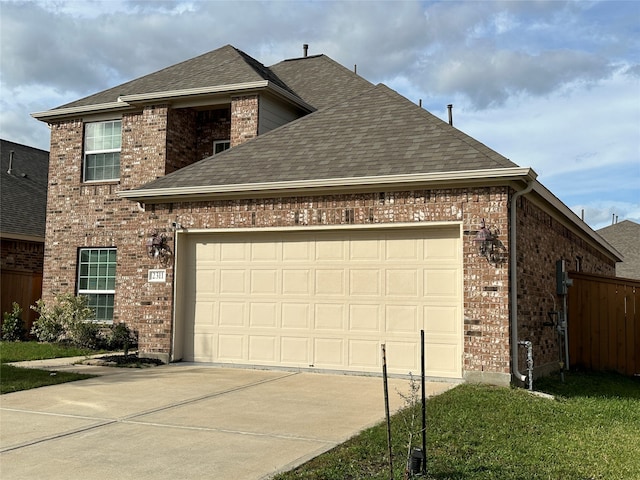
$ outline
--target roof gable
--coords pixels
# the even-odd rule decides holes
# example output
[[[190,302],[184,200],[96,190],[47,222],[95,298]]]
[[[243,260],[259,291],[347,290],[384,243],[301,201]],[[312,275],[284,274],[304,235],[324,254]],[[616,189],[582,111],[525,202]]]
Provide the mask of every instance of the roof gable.
[[[230,85],[265,80],[270,81],[287,90],[286,85],[281,81],[266,67],[245,53],[230,45],[226,45],[215,50],[103,91],[58,107],[52,110],[74,107],[103,104],[117,101],[120,96],[200,88],[222,85]]]
[[[154,189],[220,185],[232,185],[340,178],[350,178],[462,171],[518,167],[514,163],[444,122],[387,87],[381,84],[336,105],[315,112],[223,153],[206,159],[145,185],[140,189]]]
[[[47,193],[49,152],[4,140],[0,140],[0,180],[1,184],[0,225],[0,233],[5,237],[15,235],[44,238],[45,228]],[[8,172],[11,154],[12,150],[14,152],[11,173]]]

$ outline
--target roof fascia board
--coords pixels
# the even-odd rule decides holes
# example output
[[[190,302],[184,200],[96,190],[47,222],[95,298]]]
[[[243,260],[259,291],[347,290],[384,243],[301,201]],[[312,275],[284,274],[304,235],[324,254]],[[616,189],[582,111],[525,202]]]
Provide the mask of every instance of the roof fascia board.
[[[197,97],[225,94],[230,96],[246,94],[252,91],[267,90],[309,112],[315,109],[298,97],[270,81],[263,80],[261,81],[204,87],[127,95],[118,96],[118,101],[101,104],[97,104],[55,109],[31,114],[32,117],[42,121],[54,120],[82,114],[120,111],[132,109],[139,105],[155,101],[176,101],[190,99]]]
[[[262,89],[267,87],[269,82],[265,80],[261,81],[232,84],[184,89],[126,95],[119,96],[120,100],[129,104],[144,103],[151,101],[177,99],[177,98],[224,93],[243,92],[249,90]]]
[[[38,243],[44,243],[45,239],[44,237],[32,235],[28,235],[16,233],[6,232],[0,232],[0,239],[5,240],[24,241]]]
[[[61,119],[67,117],[71,117],[89,113],[94,113],[113,112],[131,110],[132,106],[128,103],[119,101],[100,104],[88,105],[56,109],[40,112],[36,112],[31,114],[32,117],[38,120],[46,122],[52,120]]]
[[[415,188],[422,185],[456,184],[503,183],[513,181],[534,181],[537,175],[530,167],[477,170],[381,176],[370,177],[340,178],[278,182],[188,187],[131,190],[117,192],[118,196],[138,201],[152,203],[163,203],[171,201],[189,200],[195,198],[217,198],[253,195],[290,194],[299,192],[314,193],[345,191],[356,191],[378,190],[382,188]]]
[[[617,262],[622,261],[623,257],[622,254],[609,244],[589,226],[584,222],[568,207],[543,185],[536,180],[533,190],[546,204],[551,206],[556,212],[560,213],[555,215],[547,209],[545,209],[548,213],[552,214],[555,219],[575,233],[581,235],[585,235],[595,243],[597,248],[608,256],[612,258]],[[526,197],[531,199],[536,203],[534,197]]]

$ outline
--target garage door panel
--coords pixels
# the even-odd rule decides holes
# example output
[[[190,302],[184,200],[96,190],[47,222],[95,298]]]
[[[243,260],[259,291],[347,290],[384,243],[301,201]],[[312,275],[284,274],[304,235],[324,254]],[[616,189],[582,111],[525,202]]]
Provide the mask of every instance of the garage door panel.
[[[292,365],[306,367],[310,365],[311,340],[308,336],[299,337],[285,336],[280,339],[280,362],[287,365]]]
[[[441,344],[430,342],[425,345],[425,367],[433,376],[452,377],[459,375],[458,371],[461,367],[461,354],[459,346],[448,343]]]
[[[312,271],[309,269],[282,269],[282,291],[283,295],[303,295],[308,296],[312,290]]]
[[[215,270],[202,269],[198,270],[195,276],[195,285],[193,285],[194,291],[198,295],[202,295],[208,292],[215,292],[217,289],[216,274]],[[190,287],[192,285],[187,285]]]
[[[214,347],[214,339],[215,335],[210,333],[200,333],[196,332],[194,336],[193,348],[194,354],[194,361],[209,361],[209,359],[205,352],[212,350]]]
[[[313,249],[313,245],[307,241],[297,240],[289,242],[284,242],[282,245],[282,259],[284,263],[309,262],[314,260]]]
[[[348,351],[349,359],[348,363],[350,367],[356,367],[371,371],[379,369],[381,355],[380,342],[376,340],[349,340],[348,345]]]
[[[315,295],[348,295],[345,286],[345,273],[343,269],[317,269],[315,273]]]
[[[327,262],[344,261],[346,257],[345,246],[345,242],[334,235],[333,235],[325,239],[318,239],[315,243],[315,260],[319,262]]]
[[[264,270],[251,270],[250,275],[250,295],[273,295],[278,293],[279,277],[277,269],[266,269]]]
[[[419,290],[419,273],[415,267],[408,269],[386,269],[385,290],[386,295],[397,297],[417,297]]]
[[[249,327],[253,327],[262,328],[266,327],[275,328],[277,327],[278,320],[277,316],[278,306],[276,302],[263,303],[257,302],[251,302],[249,309],[250,313],[249,320]]]
[[[184,280],[178,307],[183,316],[184,358],[190,360],[242,364],[274,365],[369,372],[380,372],[380,344],[387,343],[388,372],[404,374],[418,371],[420,349],[420,329],[425,328],[427,350],[431,350],[427,374],[460,378],[462,343],[462,251],[459,226],[445,228],[383,229],[331,231],[194,233],[185,234],[185,263],[180,265]]]
[[[213,358],[222,361],[238,362],[246,359],[246,347],[247,337],[243,334],[225,334],[221,333],[217,335],[217,352],[213,350]],[[202,348],[204,345],[196,344],[195,348],[198,352],[198,346]],[[201,356],[206,357],[206,350],[199,350],[203,352]]]
[[[404,239],[402,238],[396,240],[392,236],[386,244],[385,256],[386,260],[416,262],[421,259],[421,240],[413,238]]]
[[[194,314],[195,320],[195,325],[212,325],[215,321],[216,316],[215,313],[216,302],[198,301],[195,305],[195,310]]]
[[[315,305],[315,321],[314,325],[316,330],[327,330],[336,331],[341,333],[344,331],[345,321],[345,314],[346,306],[341,303],[323,303]]]
[[[413,334],[419,330],[419,308],[415,305],[388,305],[386,308],[386,319],[385,330],[388,333],[407,334]]]
[[[234,242],[225,242],[220,244],[220,262],[232,262],[247,261],[249,258],[249,250],[248,245],[240,241]]]
[[[349,273],[350,283],[349,294],[352,296],[377,296],[381,295],[381,286],[380,275],[381,273],[379,269],[350,269]]]
[[[226,327],[242,327],[246,325],[245,318],[245,310],[246,306],[245,302],[237,301],[239,302],[220,302],[219,306],[218,325],[223,328]]]
[[[248,361],[256,363],[264,362],[274,364],[278,356],[277,348],[278,340],[277,336],[255,335],[250,335],[248,338]]]
[[[379,262],[381,259],[382,242],[376,239],[372,239],[368,240],[355,238],[349,244],[349,260],[357,262]]]
[[[448,260],[449,261],[458,259],[460,251],[457,246],[445,232],[439,232],[432,235],[436,238],[429,238],[424,240],[424,259],[432,262],[444,260]]]
[[[338,368],[344,367],[344,339],[340,338],[314,338],[314,366],[320,368],[325,368],[329,367]]]
[[[426,297],[457,297],[459,294],[459,270],[455,269],[429,269],[424,271],[424,290],[423,295]]]
[[[243,269],[225,269],[220,271],[220,294],[242,294],[247,293],[246,279],[248,275],[247,271]]]
[[[311,321],[310,313],[311,307],[308,303],[283,303],[282,306],[281,327],[284,329],[310,329]]]
[[[386,340],[386,358],[388,365],[388,371],[392,372],[417,373],[418,366],[419,350],[419,343],[408,341],[403,342],[398,341]]]
[[[459,317],[459,309],[452,306],[425,306],[424,309],[424,329],[426,333],[437,335],[442,334],[448,334],[456,336],[461,334],[461,323]]]
[[[278,255],[280,243],[261,241],[259,242],[255,242],[250,245],[250,255],[251,261],[256,262],[272,262],[278,260]]]
[[[369,333],[378,334],[381,330],[381,306],[378,304],[351,304],[349,307],[349,330],[353,332]]]

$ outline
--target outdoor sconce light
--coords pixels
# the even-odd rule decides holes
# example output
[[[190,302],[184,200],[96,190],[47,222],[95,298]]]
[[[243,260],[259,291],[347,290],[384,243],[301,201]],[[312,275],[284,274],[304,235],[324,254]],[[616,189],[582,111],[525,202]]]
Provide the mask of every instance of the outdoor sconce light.
[[[497,250],[497,245],[498,241],[496,236],[491,230],[486,227],[484,217],[480,223],[481,229],[478,231],[474,240],[478,245],[478,250],[480,255],[486,258],[488,262],[495,264],[499,263],[500,259],[499,253]]]
[[[168,244],[168,240],[165,234],[156,231],[147,239],[146,243],[148,256],[151,258],[160,259],[161,261],[165,261],[171,256],[171,251]]]

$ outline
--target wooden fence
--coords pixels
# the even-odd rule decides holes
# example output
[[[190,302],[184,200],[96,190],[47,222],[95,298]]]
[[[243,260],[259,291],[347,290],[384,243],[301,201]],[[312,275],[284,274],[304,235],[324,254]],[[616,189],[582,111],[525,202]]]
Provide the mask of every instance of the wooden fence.
[[[27,331],[30,331],[31,327],[37,316],[36,312],[30,309],[30,305],[34,305],[37,300],[41,298],[42,288],[42,274],[25,272],[2,270],[0,281],[1,288],[0,307],[0,314],[12,311],[12,303],[17,302],[23,310],[22,317],[26,325]]]
[[[614,371],[627,375],[640,375],[640,281],[620,278],[570,272],[569,277],[573,280],[573,286],[569,287],[568,299],[569,359],[571,368],[575,367],[600,371]]]

